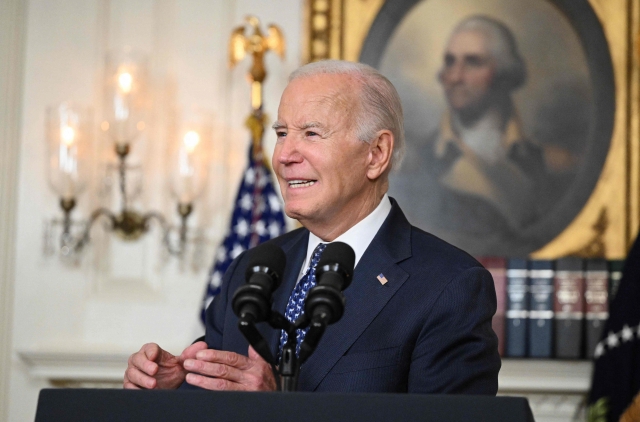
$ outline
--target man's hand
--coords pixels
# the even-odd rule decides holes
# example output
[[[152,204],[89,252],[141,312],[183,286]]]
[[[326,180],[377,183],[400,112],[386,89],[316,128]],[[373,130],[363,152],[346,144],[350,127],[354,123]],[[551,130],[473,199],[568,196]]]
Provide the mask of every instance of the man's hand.
[[[146,344],[137,352],[129,357],[128,363],[128,367],[125,372],[123,385],[125,389],[175,389],[183,382],[187,373],[183,366],[185,359],[194,359],[198,351],[205,350],[208,345],[202,341],[191,345],[184,350],[181,355],[177,357],[160,348],[157,344],[153,343]]]
[[[186,380],[189,384],[210,390],[235,390],[258,391],[274,391],[277,387],[271,367],[253,348],[249,346],[248,357],[231,352],[210,349],[197,351],[194,359],[189,358],[184,361],[184,368],[189,372],[186,376]]]

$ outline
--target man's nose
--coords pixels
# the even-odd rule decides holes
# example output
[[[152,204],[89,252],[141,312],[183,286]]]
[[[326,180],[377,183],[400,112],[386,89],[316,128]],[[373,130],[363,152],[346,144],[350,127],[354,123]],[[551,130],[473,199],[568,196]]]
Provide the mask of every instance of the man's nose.
[[[281,164],[288,164],[300,162],[302,161],[302,156],[299,150],[299,141],[295,138],[294,134],[289,134],[283,138],[278,141],[274,150],[274,159]]]
[[[463,81],[464,71],[463,65],[459,60],[446,67],[445,76],[448,82],[453,83],[457,83]]]

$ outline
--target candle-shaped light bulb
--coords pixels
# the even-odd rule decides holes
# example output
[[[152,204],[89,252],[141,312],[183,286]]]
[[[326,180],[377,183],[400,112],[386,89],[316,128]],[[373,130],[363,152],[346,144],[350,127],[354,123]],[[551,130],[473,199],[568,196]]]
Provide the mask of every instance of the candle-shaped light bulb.
[[[169,176],[171,190],[180,204],[192,204],[203,190],[207,176],[208,148],[212,141],[212,116],[208,113],[193,107],[184,112],[183,119],[177,128],[175,140],[172,144],[171,160]]]
[[[70,147],[73,145],[75,138],[75,131],[72,127],[68,126],[63,126],[61,129],[61,139],[64,144],[66,147]]]
[[[133,79],[131,73],[127,72],[123,72],[119,74],[118,79],[118,84],[123,93],[127,94],[131,92]]]
[[[199,143],[200,141],[200,135],[196,132],[192,130],[187,132],[184,136],[183,140],[186,150],[189,154],[193,153],[193,152]]]

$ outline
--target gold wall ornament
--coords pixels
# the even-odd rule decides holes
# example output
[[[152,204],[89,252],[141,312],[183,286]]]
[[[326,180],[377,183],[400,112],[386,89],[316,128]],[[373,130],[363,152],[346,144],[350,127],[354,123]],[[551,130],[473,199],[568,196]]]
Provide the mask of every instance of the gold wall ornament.
[[[273,51],[284,59],[286,47],[284,37],[281,30],[276,25],[270,24],[268,27],[268,35],[264,36],[260,28],[260,20],[252,15],[246,18],[247,25],[240,26],[233,30],[229,45],[229,64],[231,69],[248,54],[253,55],[253,63],[249,73],[248,78],[251,84],[251,103],[254,110],[262,108],[262,86],[267,74],[264,65],[264,54],[269,51]],[[250,28],[253,29],[253,33],[248,36],[245,31]]]
[[[602,255],[610,260],[625,257],[633,240],[637,236],[640,225],[640,2],[625,0],[584,0],[592,9],[602,27],[612,62],[615,91],[613,126],[608,152],[598,179],[583,207],[554,239],[530,254],[534,258],[553,259],[579,252],[585,256]],[[325,59],[340,59],[358,61],[367,36],[378,28],[371,26],[382,8],[391,0],[307,0],[305,10],[305,61]],[[554,0],[536,0],[557,7]],[[477,0],[477,5],[482,5],[482,0]]]
[[[607,208],[602,208],[598,218],[592,227],[593,233],[591,240],[579,249],[573,252],[570,252],[565,255],[586,258],[604,258],[607,256],[606,251],[606,245],[604,240],[604,236],[607,230],[609,223],[607,215]]]
[[[303,55],[305,62],[311,62],[333,58],[337,58],[342,57],[342,24],[343,0],[317,0],[313,1],[308,1],[305,5],[305,31],[307,35],[303,43]]]
[[[284,60],[286,47],[283,33],[277,25],[269,24],[267,31],[268,35],[264,36],[260,28],[260,19],[249,15],[246,19],[247,24],[235,28],[232,32],[229,45],[229,64],[231,69],[248,54],[253,55],[253,62],[248,75],[248,79],[251,85],[251,101],[252,111],[244,125],[250,130],[252,137],[254,159],[263,163],[269,169],[268,161],[264,159],[262,140],[267,119],[262,110],[263,106],[263,84],[267,74],[264,64],[264,55],[269,51],[273,51]],[[253,34],[247,35],[246,31],[251,27]]]
[[[619,420],[621,422],[632,422],[640,420],[640,393],[634,397],[632,402],[622,415]]]

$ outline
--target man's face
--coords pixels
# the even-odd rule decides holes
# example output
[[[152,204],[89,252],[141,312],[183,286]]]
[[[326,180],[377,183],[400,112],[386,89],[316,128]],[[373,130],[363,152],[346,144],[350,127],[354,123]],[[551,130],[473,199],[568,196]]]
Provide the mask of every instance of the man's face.
[[[357,84],[350,76],[323,74],[294,80],[288,85],[282,96],[278,112],[278,119],[274,126],[277,136],[272,162],[285,203],[285,211],[287,215],[298,220],[307,227],[315,226],[331,227],[349,219],[365,205],[370,194],[368,180],[366,175],[369,145],[357,139],[354,129],[354,120],[358,114]]]
[[[480,112],[488,106],[491,99],[492,88],[495,74],[495,61],[488,50],[486,36],[478,31],[469,30],[459,32],[453,35],[447,46],[444,59],[444,65],[440,77],[449,105],[455,112]]]

